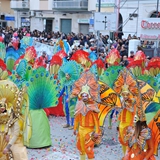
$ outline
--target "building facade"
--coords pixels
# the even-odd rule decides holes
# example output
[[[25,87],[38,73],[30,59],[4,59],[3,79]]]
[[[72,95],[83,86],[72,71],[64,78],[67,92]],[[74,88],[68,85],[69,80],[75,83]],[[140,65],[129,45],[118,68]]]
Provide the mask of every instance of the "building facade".
[[[98,0],[33,0],[11,0],[10,4],[11,8],[15,11],[15,27],[24,27],[22,26],[30,27],[31,30],[38,29],[36,30],[58,31],[66,33],[73,32],[77,33],[81,32],[85,34],[94,30],[93,25],[90,24],[90,19],[94,18],[94,12],[98,12],[98,3],[97,5]],[[151,18],[156,12],[157,0],[101,0],[101,12],[115,12],[117,15],[118,30],[123,33],[123,36],[126,37],[130,34],[145,37],[145,34],[157,33],[158,28],[157,25],[159,25],[158,18],[155,19]],[[142,27],[143,21],[145,26],[151,23],[157,23],[156,27],[151,27],[150,29]],[[108,33],[108,31],[101,31],[103,32]]]
[[[121,0],[120,6],[124,6],[120,8],[120,14],[122,17],[120,20],[123,25],[122,26],[122,30],[125,38],[126,36],[127,38],[128,34],[135,35],[142,38],[143,39],[147,38],[148,40],[149,36],[153,36],[157,34],[158,34],[160,28],[159,26],[160,24],[159,13],[157,13],[157,0],[134,0],[127,0],[126,4],[124,0],[122,2]],[[158,7],[159,9],[159,6]]]

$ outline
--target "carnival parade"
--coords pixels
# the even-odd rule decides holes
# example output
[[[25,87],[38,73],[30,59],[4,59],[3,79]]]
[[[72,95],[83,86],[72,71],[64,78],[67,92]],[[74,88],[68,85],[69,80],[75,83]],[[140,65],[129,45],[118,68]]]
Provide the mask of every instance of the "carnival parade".
[[[75,52],[69,55],[71,48],[68,42],[61,38],[58,39],[52,47],[45,44],[41,44],[29,35],[23,37],[19,42],[17,31],[13,35],[13,40],[9,43],[7,49],[2,41],[0,44],[1,49],[0,56],[0,124],[0,160],[28,160],[27,152],[30,153],[31,149],[34,150],[42,149],[46,150],[55,145],[51,136],[53,134],[50,125],[54,128],[54,123],[48,122],[54,120],[49,117],[54,117],[59,125],[64,131],[58,134],[65,135],[65,130],[71,130],[70,135],[79,154],[76,159],[85,160],[87,157],[89,160],[100,159],[98,154],[94,153],[94,148],[99,148],[103,142],[105,133],[108,137],[105,127],[105,120],[109,118],[109,122],[108,129],[112,130],[112,118],[116,119],[116,134],[118,142],[121,146],[121,157],[116,159],[131,160],[155,160],[158,155],[158,150],[160,135],[160,108],[159,99],[160,77],[160,57],[154,57],[147,61],[147,57],[143,51],[139,49],[132,57],[132,55],[126,60],[124,60],[125,55],[121,55],[117,48],[113,45],[104,59],[102,59],[101,54],[97,56],[96,48],[84,46],[82,49],[75,46]],[[61,124],[62,120],[59,116],[65,117],[65,124]],[[73,157],[67,157],[73,160],[75,155]],[[103,159],[107,158],[107,153]]]
[[[34,1],[28,0],[23,1],[15,0],[0,0],[0,160],[160,160],[160,43],[160,34],[159,36],[160,23],[159,0],[86,0],[64,0],[60,1],[52,0],[38,0]]]

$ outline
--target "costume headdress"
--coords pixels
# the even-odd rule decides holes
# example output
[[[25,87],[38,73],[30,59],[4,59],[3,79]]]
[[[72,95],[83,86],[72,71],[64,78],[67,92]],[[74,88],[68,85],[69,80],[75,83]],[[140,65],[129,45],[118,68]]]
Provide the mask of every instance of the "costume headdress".
[[[153,76],[153,77],[156,76],[160,73],[160,57],[153,57],[149,62],[147,68],[146,66],[145,74],[147,74]]]
[[[79,97],[80,100],[78,100],[76,105],[75,114],[81,113],[81,114],[85,116],[89,110],[94,111],[98,113],[99,111],[98,107],[96,102],[100,102],[99,87],[99,85],[95,78],[94,74],[92,74],[89,70],[88,72],[84,72],[78,80],[74,83],[74,87],[72,91],[72,97]],[[89,98],[89,99],[86,105],[81,99],[82,94],[85,94],[83,93],[88,94]]]
[[[145,116],[142,105],[141,95],[140,90],[138,86],[137,80],[135,79],[130,71],[125,68],[122,71],[121,70],[117,79],[114,84],[113,89],[119,94],[121,94],[125,92],[130,94],[132,96],[129,98],[135,99],[136,103],[136,111],[137,117],[138,117],[140,121],[144,121],[145,120]]]
[[[77,63],[74,61],[69,61],[65,63],[60,67],[60,68],[58,72],[58,79],[59,79],[62,86],[67,85],[73,85],[73,84],[79,77],[82,70],[81,66]],[[66,75],[67,73],[70,77],[69,80],[66,80]]]
[[[58,71],[63,62],[61,57],[57,55],[52,56],[52,59],[51,59],[49,68],[50,74],[58,74]]]
[[[24,59],[25,59],[29,62],[31,63],[31,61],[35,61],[34,60],[37,56],[36,50],[35,50],[34,46],[32,46],[27,48],[26,49]]]
[[[89,58],[89,53],[82,50],[79,50],[75,52],[72,56],[70,60],[73,60],[77,62],[77,63],[82,65],[83,67],[83,68],[87,69],[91,67],[92,63],[92,62]]]
[[[11,112],[12,109],[14,113],[17,117],[20,115],[21,109],[21,105],[22,107],[21,102],[22,104],[24,90],[23,89],[19,90],[17,86],[12,82],[7,80],[4,80],[0,81],[0,91],[1,89],[0,95],[0,99],[1,103],[5,103],[6,105],[6,110],[10,112]]]
[[[93,101],[99,102],[100,100],[99,90],[100,88],[98,82],[97,82],[95,77],[94,74],[92,74],[89,70],[88,72],[84,72],[79,79],[80,80],[78,80],[74,83],[74,87],[72,91],[72,95],[78,97],[76,96],[81,97],[82,93],[87,93],[92,100]]]
[[[120,54],[118,50],[116,49],[114,49],[110,51],[106,58],[106,62],[110,65],[119,65],[120,61]]]

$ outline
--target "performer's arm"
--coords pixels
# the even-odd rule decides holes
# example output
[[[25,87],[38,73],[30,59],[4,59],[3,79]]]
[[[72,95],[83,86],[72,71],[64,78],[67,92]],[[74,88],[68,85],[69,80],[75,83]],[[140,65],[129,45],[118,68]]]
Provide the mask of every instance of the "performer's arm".
[[[98,113],[93,112],[93,115],[95,127],[96,128],[95,133],[98,134],[99,132],[99,126]]]
[[[147,154],[145,158],[143,159],[148,160],[154,153],[154,145],[152,139],[153,138],[151,138],[147,140],[148,149],[147,150]]]
[[[79,114],[77,115],[75,115],[74,124],[74,130],[76,131],[78,129],[79,123]]]
[[[12,127],[13,127],[13,130],[11,130],[12,132],[11,133],[11,137],[12,137],[9,142],[8,145],[8,147],[11,147],[16,141],[20,133],[20,128],[17,120]]]
[[[60,91],[59,96],[60,97],[61,97],[65,91],[65,87]]]

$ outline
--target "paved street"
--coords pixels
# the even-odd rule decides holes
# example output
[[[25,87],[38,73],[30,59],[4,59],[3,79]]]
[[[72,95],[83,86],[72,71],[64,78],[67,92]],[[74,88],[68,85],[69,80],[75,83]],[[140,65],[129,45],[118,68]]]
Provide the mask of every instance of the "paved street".
[[[75,140],[76,138],[73,134],[73,130],[70,130],[62,128],[62,125],[65,124],[65,118],[63,117],[56,117],[50,116],[49,118],[50,122],[51,130],[52,143],[53,141],[52,147],[43,149],[28,149],[29,160],[79,160],[79,154],[76,148],[76,144]],[[105,132],[102,143],[99,147],[95,148],[95,160],[120,160],[123,156],[121,147],[118,141],[116,127],[116,122],[113,122],[113,129],[111,130],[108,129],[108,119],[107,117],[106,122]],[[158,157],[157,156],[157,160],[160,158]],[[160,149],[159,152],[160,154]]]

